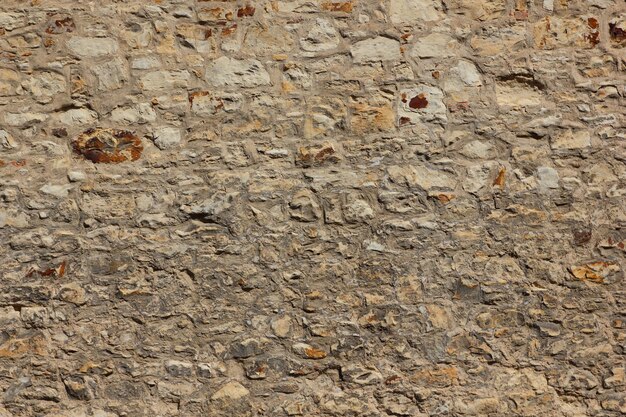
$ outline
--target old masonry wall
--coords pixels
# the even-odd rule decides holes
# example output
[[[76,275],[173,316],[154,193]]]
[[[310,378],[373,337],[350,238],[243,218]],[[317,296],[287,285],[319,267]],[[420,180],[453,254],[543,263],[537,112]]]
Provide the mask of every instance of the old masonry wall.
[[[0,13],[0,416],[94,417],[239,416],[483,416],[612,417],[626,414],[625,362],[626,336],[625,243],[626,203],[626,2],[619,0],[266,0],[1,0]]]

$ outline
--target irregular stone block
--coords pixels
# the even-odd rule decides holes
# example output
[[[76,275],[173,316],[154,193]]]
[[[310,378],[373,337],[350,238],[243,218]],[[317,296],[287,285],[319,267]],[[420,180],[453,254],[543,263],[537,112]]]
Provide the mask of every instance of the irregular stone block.
[[[317,146],[299,147],[296,159],[296,164],[305,167],[309,167],[322,165],[327,162],[336,163],[341,160],[334,145],[329,142],[325,142]]]
[[[231,87],[236,86],[245,88],[249,88],[267,85],[271,83],[269,75],[260,61],[252,59],[240,60],[223,56],[213,61],[207,68],[205,74],[205,78],[210,85],[218,87]]]
[[[551,139],[551,148],[557,150],[564,149],[568,150],[575,149],[583,149],[591,146],[591,136],[588,130],[580,130],[574,131],[570,129],[554,134]]]
[[[12,31],[19,28],[25,27],[27,24],[27,18],[26,14],[22,13],[13,12],[0,12],[0,28],[1,28],[7,31]]]
[[[609,23],[609,34],[610,38],[611,46],[619,48],[623,48],[626,44],[626,13],[623,13],[616,16],[612,17]]]
[[[441,12],[437,9],[437,2],[432,0],[391,0],[389,8],[389,16],[392,23],[397,24],[415,24],[421,21],[427,22],[440,20],[442,16]]]
[[[534,24],[533,33],[534,44],[536,48],[547,49],[552,49],[571,46],[590,49],[595,47],[600,41],[599,21],[597,16],[582,17],[578,18],[564,19],[552,16],[548,16]]]
[[[401,58],[400,45],[398,41],[388,38],[379,36],[375,38],[363,40],[352,45],[350,52],[355,63],[363,63],[381,61],[389,61],[398,60]]]
[[[426,85],[420,85],[414,88],[401,90],[398,105],[398,114],[400,126],[407,124],[414,124],[422,122],[447,122],[447,109],[443,101],[443,92],[438,88]]]
[[[404,184],[410,187],[414,187],[418,186],[428,191],[434,188],[445,189],[454,189],[456,185],[456,179],[449,174],[442,171],[432,169],[419,165],[413,166],[392,166],[387,169],[390,179],[397,184]]]
[[[569,270],[573,276],[582,281],[588,281],[596,283],[605,283],[605,280],[610,276],[620,271],[621,269],[618,263],[610,261],[598,261],[585,264],[571,266]]]
[[[323,19],[316,19],[314,26],[309,31],[306,36],[300,39],[300,45],[302,50],[313,55],[316,53],[332,50],[338,47],[341,41],[341,38],[338,32],[330,21]]]
[[[162,70],[158,71],[150,72],[141,76],[139,80],[139,85],[141,89],[149,91],[157,91],[169,89],[184,88],[188,87],[191,76],[189,72],[185,70]]]
[[[137,136],[130,132],[126,131],[111,129],[93,128],[86,131],[75,139],[72,144],[74,152],[81,155],[87,159],[94,163],[118,163],[128,161],[134,161],[140,158],[143,148],[141,141]]]
[[[245,397],[249,396],[250,393],[248,389],[243,386],[243,385],[236,381],[232,381],[224,385],[211,396],[211,400],[216,401],[222,400],[225,401],[232,401],[239,400]]]
[[[542,94],[530,83],[525,82],[525,79],[520,82],[514,81],[501,81],[496,84],[496,100],[498,105],[504,107],[511,107],[515,108],[520,107],[527,107],[538,106],[542,104],[543,100]]]
[[[70,51],[71,52],[81,58],[93,58],[111,55],[117,53],[119,46],[116,40],[111,38],[78,37],[72,37],[67,42],[67,46]]]
[[[432,33],[418,40],[410,51],[411,57],[418,58],[444,58],[454,56],[458,47],[458,42],[449,35],[445,33]]]
[[[152,133],[154,142],[157,147],[162,150],[168,149],[176,147],[181,143],[182,137],[180,129],[171,127],[164,127],[156,130]]]
[[[126,61],[119,58],[117,58],[98,65],[92,66],[91,69],[97,79],[97,87],[99,91],[109,91],[122,88],[129,80],[129,76]]]
[[[8,69],[0,68],[0,97],[14,96],[18,94],[21,90],[21,78],[18,72]]]

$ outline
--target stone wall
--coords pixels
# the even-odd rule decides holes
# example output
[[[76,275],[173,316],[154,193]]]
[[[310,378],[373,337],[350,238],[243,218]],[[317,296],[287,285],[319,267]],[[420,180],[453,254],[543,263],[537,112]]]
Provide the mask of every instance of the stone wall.
[[[618,0],[356,0],[345,1],[59,0],[1,0],[0,19],[0,415],[65,417],[218,416],[617,416],[625,414],[626,291],[624,286],[626,203],[626,129],[625,124],[626,2]]]

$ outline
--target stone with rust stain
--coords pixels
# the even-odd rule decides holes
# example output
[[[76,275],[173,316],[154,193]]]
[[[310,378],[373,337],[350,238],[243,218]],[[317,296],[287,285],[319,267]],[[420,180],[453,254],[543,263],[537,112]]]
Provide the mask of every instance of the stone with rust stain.
[[[442,91],[439,88],[426,85],[420,85],[410,89],[401,90],[399,96],[398,109],[399,125],[410,124],[416,124],[422,122],[446,122],[448,118],[447,115],[447,109],[443,101],[444,96]]]
[[[299,147],[296,157],[296,165],[298,165],[306,168],[314,166],[320,166],[327,162],[332,163],[338,163],[341,159],[338,154],[336,146],[327,141],[319,145],[313,146]]]
[[[42,332],[30,332],[24,334],[13,336],[4,341],[0,346],[0,358],[16,358],[23,357],[26,355],[46,355],[47,353],[48,342]]]
[[[326,358],[328,354],[324,350],[317,348],[305,343],[297,343],[293,345],[293,350],[297,353],[304,358],[309,359],[313,359],[317,360]]]
[[[74,21],[71,16],[60,17],[62,16],[54,16],[47,25],[45,32],[49,34],[57,34],[70,33],[76,31],[76,26]]]
[[[353,1],[347,1],[345,2],[325,2],[320,5],[322,9],[327,11],[336,12],[351,13],[355,5]]]
[[[497,175],[492,184],[492,186],[497,186],[503,189],[505,185],[506,177],[506,168],[502,167],[499,170]]]
[[[460,377],[458,368],[454,366],[448,366],[440,365],[442,366],[430,367],[424,367],[414,372],[410,379],[413,382],[419,386],[437,387],[440,388],[449,387],[454,385],[458,385]]]
[[[572,266],[568,269],[573,276],[582,281],[589,281],[595,283],[605,283],[605,280],[610,276],[620,271],[621,269],[618,263],[611,261],[596,261],[590,263]]]
[[[533,31],[534,46],[539,49],[553,49],[565,47],[576,47],[586,49],[590,49],[596,47],[600,41],[600,35],[597,16],[584,16],[572,18],[562,18],[554,16],[547,16],[534,24]]]
[[[93,128],[86,131],[75,139],[72,144],[74,152],[80,155],[94,163],[119,163],[127,161],[135,161],[139,159],[143,150],[141,139],[131,132],[127,131],[105,128]]]

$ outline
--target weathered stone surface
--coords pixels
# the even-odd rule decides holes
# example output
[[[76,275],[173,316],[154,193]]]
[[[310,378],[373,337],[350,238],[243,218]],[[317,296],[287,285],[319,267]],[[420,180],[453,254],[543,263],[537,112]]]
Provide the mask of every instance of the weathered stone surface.
[[[559,177],[558,173],[554,168],[548,167],[538,167],[537,172],[538,181],[538,185],[540,190],[556,189],[559,188]]]
[[[384,37],[378,37],[371,39],[367,39],[356,43],[351,47],[350,51],[355,63],[360,63],[378,61],[389,61],[398,60],[400,57],[400,45],[398,41]]]
[[[504,16],[506,12],[506,0],[452,0],[446,3],[446,5],[451,12],[480,21],[487,21],[497,19]]]
[[[242,385],[239,382],[233,381],[226,384],[211,396],[211,400],[219,400],[232,401],[239,400],[249,395],[249,391]]]
[[[147,103],[140,103],[130,107],[117,107],[111,111],[110,120],[116,123],[127,124],[142,124],[157,121],[157,115],[151,104]]]
[[[314,26],[309,31],[306,36],[300,39],[300,46],[305,53],[314,55],[326,51],[332,50],[338,47],[341,41],[339,33],[331,21],[324,19],[317,19]]]
[[[18,144],[16,140],[11,133],[5,130],[0,130],[0,147],[5,150],[8,150],[13,149],[18,147]]]
[[[417,165],[407,167],[393,166],[389,167],[387,171],[391,180],[398,184],[406,184],[410,187],[418,186],[426,190],[431,190],[432,188],[453,189],[455,188],[456,180],[450,175],[442,171],[429,168],[424,166]]]
[[[162,416],[471,417],[614,417],[626,414],[624,355],[625,346],[626,162],[625,94],[626,6],[622,0],[294,0],[288,1],[128,0],[2,0],[0,8],[0,417],[81,417]]]
[[[582,281],[588,281],[596,283],[604,283],[607,277],[612,274],[620,271],[620,266],[616,262],[606,261],[597,261],[586,264],[578,265],[570,267],[570,271],[573,276]]]
[[[95,111],[85,108],[79,109],[72,109],[62,113],[58,115],[58,120],[62,123],[69,126],[79,126],[92,125],[98,120],[98,115]]]
[[[217,59],[210,65],[206,68],[205,78],[210,85],[218,87],[239,87],[248,88],[261,86],[270,84],[270,77],[260,61],[252,59],[244,60],[240,60],[223,56]]]
[[[611,45],[614,47],[622,48],[626,43],[626,13],[623,13],[614,15],[609,22],[609,34]]]
[[[584,17],[580,17],[568,19],[564,19],[548,16],[536,23],[533,29],[533,35],[535,47],[543,49],[552,49],[560,47],[573,46],[581,48],[594,48],[600,41],[599,22],[597,16],[591,16]]]
[[[421,85],[414,88],[400,91],[400,99],[398,105],[399,124],[402,125],[409,123],[413,123],[433,121],[447,122],[447,110],[443,100],[443,92],[438,88],[426,85]]]
[[[182,137],[180,129],[171,127],[164,127],[154,131],[152,134],[155,144],[158,148],[163,150],[175,147],[179,145],[181,141]]]
[[[208,91],[201,91],[190,94],[189,98],[192,113],[202,116],[216,114],[220,112],[233,112],[241,108],[243,104],[243,95],[236,93],[230,93],[214,94]]]
[[[455,56],[458,43],[449,34],[443,33],[433,33],[417,40],[411,51],[411,56],[415,58],[443,58]]]
[[[12,31],[21,27],[25,26],[27,21],[27,16],[25,13],[13,12],[6,12],[2,11],[4,12],[0,12],[0,28],[1,28],[7,31]]]
[[[172,89],[177,88],[184,88],[188,86],[190,78],[190,73],[186,70],[172,70],[170,71],[165,70],[161,71],[156,71],[144,74],[139,80],[139,84],[141,88],[148,91]]]
[[[67,46],[70,51],[71,52],[81,58],[94,58],[104,56],[111,55],[117,52],[119,48],[118,42],[115,39],[109,38],[79,37],[72,37],[67,42]]]
[[[91,66],[91,71],[92,70],[97,79],[97,88],[101,91],[107,91],[122,88],[129,78],[126,66],[126,62],[121,59],[117,58],[101,64],[93,66]]]
[[[17,95],[17,93],[21,91],[21,78],[18,72],[13,70],[4,68],[0,68],[0,97],[13,96]]]
[[[476,67],[472,62],[465,60],[461,60],[457,65],[452,68],[452,72],[456,75],[462,80],[464,84],[474,87],[478,87],[483,85],[480,73]]]
[[[530,85],[520,82],[500,82],[496,84],[496,101],[498,105],[505,107],[525,107],[538,106],[542,104],[542,94]]]
[[[573,131],[570,129],[560,132],[556,132],[552,138],[551,143],[551,147],[556,150],[561,149],[583,149],[591,146],[591,139],[590,132],[586,130]]]
[[[399,24],[417,24],[421,21],[435,21],[441,19],[443,15],[438,11],[437,2],[432,0],[390,0],[389,15],[392,23]]]
[[[29,81],[29,90],[36,98],[53,97],[59,94],[67,91],[67,83],[65,77],[61,74],[50,72],[43,72],[32,75],[34,76]]]
[[[127,161],[134,161],[140,158],[143,147],[140,139],[130,132],[112,129],[93,128],[86,131],[77,137],[73,142],[73,148],[74,152],[81,155],[92,162],[97,163],[117,163]]]
[[[43,113],[24,112],[14,113],[10,113],[8,112],[4,114],[4,123],[9,126],[19,127],[26,128],[45,121],[50,117]]]

